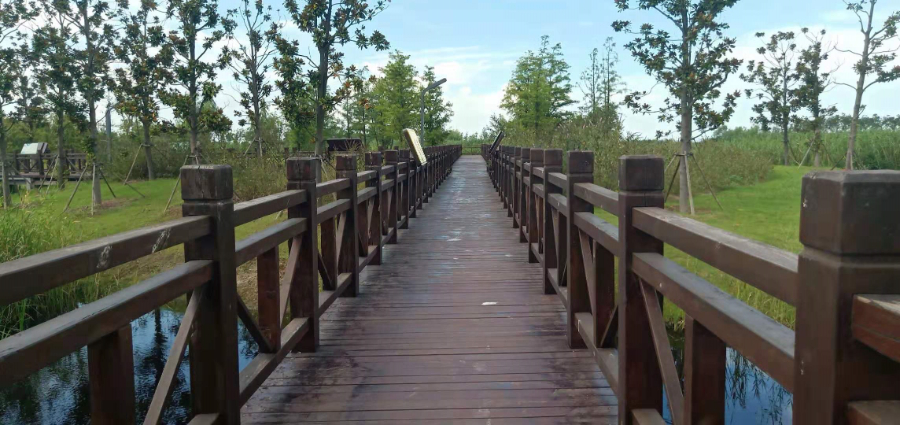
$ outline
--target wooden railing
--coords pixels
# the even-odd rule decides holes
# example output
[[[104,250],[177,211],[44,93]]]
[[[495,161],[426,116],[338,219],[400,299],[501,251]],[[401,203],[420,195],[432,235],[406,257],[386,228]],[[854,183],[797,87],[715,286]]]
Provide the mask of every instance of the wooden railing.
[[[684,217],[664,208],[664,163],[659,156],[627,156],[620,158],[618,192],[594,185],[594,152],[567,152],[565,175],[562,150],[503,147],[493,152],[486,145],[481,149],[494,185],[528,249],[529,261],[542,263],[545,293],[558,295],[567,309],[567,339],[571,348],[589,348],[618,398],[620,423],[662,424],[663,393],[675,424],[725,424],[726,346],[738,351],[794,395],[793,420],[794,424],[900,423],[900,301],[900,172],[812,172],[803,179],[800,237],[805,249],[799,256]],[[666,243],[796,308],[796,331],[786,327],[662,255]],[[663,298],[685,311],[684,381],[676,370],[661,309]],[[593,213],[598,209],[618,217],[618,224],[609,223]]]
[[[460,146],[427,147],[427,165],[411,160],[408,150],[365,154],[366,171],[358,172],[356,155],[336,156],[336,179],[316,184],[318,159],[294,158],[286,160],[287,191],[234,205],[232,171],[229,165],[193,166],[181,168],[184,218],[0,264],[0,306],[4,306],[182,243],[186,262],[123,290],[52,319],[0,341],[0,388],[8,385],[87,345],[92,424],[127,424],[135,422],[131,321],[187,293],[189,301],[144,422],[158,424],[167,406],[179,364],[188,345],[193,424],[238,424],[240,408],[289,352],[309,352],[317,350],[320,317],[339,296],[355,296],[359,291],[359,272],[369,265],[380,264],[384,244],[397,243],[398,229],[404,228],[446,177],[460,154]],[[256,321],[236,291],[236,267],[253,260],[257,261],[258,317]],[[238,318],[259,345],[259,354],[242,370],[238,371]],[[287,219],[236,242],[235,227],[287,210]],[[286,269],[280,278],[278,246],[287,241],[290,247]],[[335,200],[323,205],[320,199],[331,194]]]
[[[35,174],[39,176],[43,176],[51,174],[58,159],[58,155],[53,153],[26,155],[20,154],[15,155],[15,171],[20,174]],[[71,174],[78,175],[88,167],[88,161],[87,154],[78,152],[68,152],[65,156],[67,167],[67,171]]]

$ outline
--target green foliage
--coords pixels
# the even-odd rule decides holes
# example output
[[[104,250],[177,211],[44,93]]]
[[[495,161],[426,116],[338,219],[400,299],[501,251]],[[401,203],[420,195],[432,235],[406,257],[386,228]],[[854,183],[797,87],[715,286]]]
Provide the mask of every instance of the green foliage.
[[[534,138],[550,140],[554,135],[554,131],[570,113],[565,108],[575,103],[570,97],[572,86],[569,75],[569,65],[564,61],[561,44],[550,45],[549,36],[542,36],[540,49],[536,52],[529,51],[517,61],[516,67],[505,90],[501,106],[511,117],[514,125],[530,132]]]
[[[666,99],[662,108],[654,110],[649,104],[641,102],[649,91],[636,91],[626,96],[626,104],[636,111],[642,113],[656,113],[661,122],[677,122],[677,128],[682,132],[681,139],[686,144],[698,137],[694,132],[702,134],[712,131],[726,123],[732,116],[739,92],[725,94],[719,111],[715,106],[722,96],[721,88],[729,76],[737,70],[741,61],[730,56],[735,46],[735,39],[724,35],[729,25],[717,20],[723,12],[736,4],[738,0],[616,0],[616,5],[620,11],[633,10],[655,11],[674,25],[674,34],[648,23],[642,24],[638,30],[633,30],[629,21],[617,21],[612,24],[613,30],[637,35],[635,39],[625,45],[632,55],[645,69],[648,74],[652,76],[669,91],[670,97]]]
[[[367,35],[365,25],[386,8],[390,0],[376,0],[372,3],[360,0],[306,0],[305,6],[301,6],[298,0],[285,0],[285,6],[295,24],[303,31],[310,34],[318,52],[318,58],[314,59],[304,55],[299,55],[314,67],[309,73],[310,84],[315,86],[316,152],[321,153],[324,149],[326,115],[348,95],[353,84],[359,84],[358,69],[354,67],[345,67],[343,63],[343,54],[337,49],[351,42],[361,49],[372,47],[379,51],[387,50],[390,46],[384,35],[376,30]],[[343,83],[335,90],[330,92],[328,82],[331,77],[343,75]]]
[[[604,43],[602,55],[598,49],[593,49],[590,55],[590,65],[582,73],[579,85],[584,96],[581,109],[582,114],[592,123],[600,126],[603,134],[607,137],[621,133],[623,124],[618,110],[619,103],[613,98],[624,91],[624,83],[615,68],[618,58],[613,40],[610,36]]]
[[[757,85],[758,90],[746,89],[747,98],[755,98],[757,102],[752,108],[756,115],[750,119],[759,125],[764,131],[768,131],[774,126],[782,131],[784,144],[783,165],[790,165],[789,141],[787,135],[799,105],[795,88],[800,76],[795,68],[796,48],[795,36],[793,32],[778,32],[770,36],[769,40],[756,51],[763,59],[748,61],[747,73],[740,76],[743,81]],[[755,35],[761,39],[766,35],[761,32]]]
[[[413,65],[409,63],[409,56],[399,51],[391,52],[389,61],[381,70],[384,75],[376,81],[372,90],[373,114],[376,118],[373,128],[378,145],[380,149],[387,149],[399,143],[402,130],[406,128],[417,128],[418,116],[418,99],[419,85],[417,81],[418,73]]]
[[[439,86],[425,93],[424,104],[424,127],[422,136],[426,144],[433,146],[441,144],[446,141],[449,131],[447,127],[453,114],[452,105],[450,102],[444,100],[442,87]],[[437,80],[433,67],[426,66],[422,78],[423,83],[422,86],[427,86]]]
[[[834,84],[830,72],[822,69],[822,65],[828,58],[829,54],[832,49],[824,44],[825,29],[818,34],[811,33],[806,27],[801,30],[810,42],[809,46],[801,51],[796,67],[800,84],[796,92],[796,98],[799,106],[807,111],[810,116],[800,116],[796,117],[797,127],[812,134],[807,147],[814,154],[816,166],[820,163],[822,151],[822,132],[825,121],[836,112],[836,108],[823,105],[822,94]]]

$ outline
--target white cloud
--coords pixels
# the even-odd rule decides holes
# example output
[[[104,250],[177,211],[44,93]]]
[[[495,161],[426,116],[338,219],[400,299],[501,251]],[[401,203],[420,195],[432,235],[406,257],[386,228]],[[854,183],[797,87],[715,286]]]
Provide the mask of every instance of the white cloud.
[[[464,133],[471,133],[478,132],[488,124],[489,119],[492,114],[500,113],[500,104],[502,99],[505,86],[499,90],[491,92],[480,94],[473,93],[471,87],[465,86],[458,89],[449,90],[445,93],[445,97],[453,104],[454,115],[451,120],[450,126]]]

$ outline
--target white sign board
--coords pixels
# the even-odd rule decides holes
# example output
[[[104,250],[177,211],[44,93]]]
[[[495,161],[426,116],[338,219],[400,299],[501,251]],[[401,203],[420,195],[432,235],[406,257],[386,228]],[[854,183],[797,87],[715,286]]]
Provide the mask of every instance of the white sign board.
[[[415,130],[409,129],[404,129],[402,132],[403,137],[407,142],[411,151],[412,151],[419,163],[423,165],[427,164],[427,158],[421,145],[419,139]]]
[[[45,143],[29,143],[24,145],[20,153],[20,154],[25,155],[36,155],[43,152]]]

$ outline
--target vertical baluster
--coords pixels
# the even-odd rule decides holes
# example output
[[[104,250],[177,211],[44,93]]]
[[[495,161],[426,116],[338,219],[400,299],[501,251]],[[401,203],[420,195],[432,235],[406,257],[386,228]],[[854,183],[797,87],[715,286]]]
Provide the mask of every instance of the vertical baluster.
[[[598,333],[602,333],[603,329],[598,329],[598,316],[608,320],[614,300],[600,294],[607,289],[598,284],[596,269],[591,269],[595,274],[594,279],[589,279],[584,266],[595,267],[594,263],[585,265],[585,256],[582,249],[580,229],[575,224],[575,218],[578,213],[593,213],[593,205],[574,195],[574,188],[577,183],[593,183],[593,151],[569,151],[568,158],[567,186],[566,190],[569,218],[565,230],[564,245],[567,252],[567,280],[569,305],[567,309],[567,341],[570,348],[585,348],[585,343],[578,331],[575,313],[588,312],[593,313],[594,335],[589,336],[594,347],[599,344]],[[595,299],[591,300],[589,288],[590,284],[594,287]],[[612,294],[614,282],[607,281],[608,290]],[[592,308],[592,301],[596,302],[600,308]],[[586,258],[591,258],[591,253],[587,252]],[[599,252],[602,248],[598,246],[594,249]],[[608,274],[612,276],[612,266]]]
[[[900,173],[894,171],[848,172],[820,172],[812,172],[803,179],[800,238],[804,248],[799,258],[794,380],[794,424],[847,424],[847,403],[851,401],[900,399],[900,364],[866,346],[853,338],[853,296],[857,294],[900,294],[900,255],[898,207],[900,196]]]
[[[558,254],[565,248],[561,243],[560,233],[554,220],[554,210],[550,203],[550,195],[563,191],[550,182],[549,174],[562,172],[562,149],[546,149],[544,153],[544,197],[540,208],[542,208],[544,249],[543,276],[545,294],[552,294],[556,292],[551,282],[550,273],[556,273],[557,281],[561,286],[564,282],[558,280],[558,274],[561,270],[564,263],[559,262]],[[557,220],[562,221],[565,216],[558,214]]]
[[[542,178],[535,176],[535,169],[543,167],[544,149],[531,149],[531,172],[529,176],[531,186],[528,195],[529,206],[528,229],[528,253],[529,263],[538,263],[539,260],[531,246],[536,245],[539,250],[540,244],[540,233],[543,223],[539,221],[540,217],[539,210],[542,206],[540,199],[534,191],[537,184],[542,184]]]
[[[134,424],[135,410],[134,373],[132,343],[132,330],[130,324],[111,333],[92,343],[88,347],[88,362],[91,410],[91,423],[101,425]]]
[[[661,157],[651,156],[624,156],[619,161],[619,224],[620,258],[618,270],[619,299],[618,342],[620,391],[619,396],[619,418],[626,425],[633,423],[632,410],[643,408],[662,409],[662,382],[649,325],[648,316],[644,305],[640,280],[632,270],[633,254],[644,252],[662,253],[663,246],[662,242],[636,229],[632,221],[632,209],[638,207],[663,207],[663,183],[664,165]]]
[[[512,192],[513,206],[512,210],[513,222],[513,228],[521,228],[521,205],[522,201],[520,196],[521,192],[521,173],[522,175],[521,165],[522,147],[514,147],[513,160]]]
[[[394,168],[386,177],[393,180],[392,188],[390,190],[390,199],[388,202],[389,206],[388,211],[384,211],[387,215],[387,225],[390,236],[387,242],[389,244],[397,244],[398,205],[400,201],[399,190],[399,152],[396,150],[389,150],[384,152],[385,164]]]
[[[280,349],[281,335],[281,321],[280,278],[278,246],[266,251],[256,259],[257,263],[258,307],[259,325],[260,331],[273,350],[266,350],[266,347],[260,347],[260,352],[276,352]]]
[[[346,212],[346,222],[344,231],[342,235],[341,249],[338,253],[338,273],[351,273],[350,283],[347,288],[340,296],[345,297],[355,297],[359,290],[359,253],[357,239],[358,232],[356,216],[357,194],[357,155],[338,155],[336,159],[336,178],[350,180],[350,186],[337,192],[337,199],[348,199],[351,207]]]
[[[319,342],[319,321],[317,312],[319,295],[318,240],[316,178],[320,164],[316,158],[291,158],[286,160],[287,190],[305,190],[307,194],[307,201],[288,210],[288,218],[304,218],[308,221],[306,231],[294,238],[290,248],[292,257],[296,256],[293,273],[293,281],[288,283],[291,287],[288,296],[292,318],[308,318],[309,329],[292,351],[297,352],[315,352]],[[335,266],[334,270],[327,270],[331,281],[337,278]],[[325,242],[326,236],[323,231],[323,247],[328,246]],[[279,305],[284,302],[280,300]]]
[[[183,204],[182,208],[183,216],[209,216],[213,222],[213,231],[210,235],[184,244],[185,260],[213,260],[213,277],[204,292],[191,338],[190,348],[191,396],[193,404],[193,414],[218,413],[222,424],[239,424],[239,387],[237,351],[236,278],[235,243],[233,215],[233,190],[232,169],[228,165],[182,166],[181,175]]]
[[[405,165],[406,180],[401,184],[400,201],[399,205],[402,218],[400,229],[408,229],[409,224],[410,204],[410,187],[413,177],[411,172],[412,166],[410,159],[410,152],[408,149],[400,150],[400,163]]]
[[[725,424],[725,415],[726,347],[723,341],[701,324],[685,314],[684,382],[684,423],[688,425]]]
[[[382,226],[383,220],[382,211],[384,199],[380,188],[382,180],[382,156],[381,152],[370,152],[366,154],[366,170],[375,171],[376,177],[372,180],[366,181],[366,187],[374,188],[376,192],[373,198],[373,205],[371,217],[369,219],[368,228],[366,232],[367,238],[367,249],[374,249],[375,253],[373,258],[369,264],[376,265],[380,265],[382,258],[382,237],[383,231]]]
[[[519,227],[519,239],[520,243],[527,243],[528,241],[527,235],[528,227],[528,204],[529,206],[528,197],[530,193],[529,186],[525,185],[529,178],[529,173],[526,169],[525,165],[530,163],[530,148],[521,148],[521,178],[519,182],[519,192],[518,196],[520,200],[519,213],[520,226]]]

